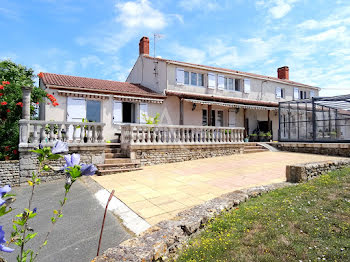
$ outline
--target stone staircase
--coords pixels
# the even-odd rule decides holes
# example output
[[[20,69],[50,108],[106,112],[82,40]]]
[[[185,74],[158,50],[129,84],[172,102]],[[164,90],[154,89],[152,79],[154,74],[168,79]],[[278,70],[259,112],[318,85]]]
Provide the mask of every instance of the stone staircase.
[[[244,150],[243,152],[244,154],[251,153],[263,152],[270,151],[268,149],[256,143],[252,142],[248,143],[245,143],[244,146]]]
[[[120,143],[110,143],[106,145],[105,150],[105,160],[104,164],[101,164],[97,165],[98,170],[97,175],[107,175],[111,174],[141,170],[140,165],[137,163],[132,162],[130,158],[127,157],[121,153]]]

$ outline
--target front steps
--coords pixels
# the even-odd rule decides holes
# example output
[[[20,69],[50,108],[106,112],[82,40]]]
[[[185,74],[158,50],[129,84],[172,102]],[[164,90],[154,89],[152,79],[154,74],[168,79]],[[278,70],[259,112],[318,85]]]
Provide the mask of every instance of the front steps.
[[[141,170],[140,165],[131,161],[132,160],[121,153],[120,143],[110,143],[106,145],[105,150],[105,160],[104,164],[101,164],[97,165],[98,170],[97,175],[107,175],[111,174],[127,172]]]
[[[243,153],[245,154],[252,153],[264,152],[269,151],[269,150],[262,146],[257,144],[258,143],[247,143],[244,145],[244,149]]]

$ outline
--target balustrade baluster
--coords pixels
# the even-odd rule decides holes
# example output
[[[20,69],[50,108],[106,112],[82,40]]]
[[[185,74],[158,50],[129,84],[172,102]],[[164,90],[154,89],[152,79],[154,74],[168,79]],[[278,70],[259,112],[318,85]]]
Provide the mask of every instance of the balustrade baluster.
[[[62,124],[57,124],[58,127],[57,132],[57,138],[58,140],[62,140],[62,133],[61,132],[62,128]]]
[[[38,124],[34,124],[33,140],[34,143],[38,143],[39,142],[38,139],[39,141],[38,132]]]

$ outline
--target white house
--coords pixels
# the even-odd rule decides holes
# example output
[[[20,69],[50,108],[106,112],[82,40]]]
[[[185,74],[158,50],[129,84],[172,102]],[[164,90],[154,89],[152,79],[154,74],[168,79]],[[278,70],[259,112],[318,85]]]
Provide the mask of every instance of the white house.
[[[105,139],[110,140],[116,139],[121,127],[124,123],[145,123],[145,115],[154,117],[158,112],[160,115],[160,124],[169,125],[237,127],[244,127],[246,135],[257,131],[259,122],[260,131],[272,130],[274,140],[278,137],[278,102],[282,101],[302,99],[318,96],[320,88],[295,82],[289,80],[289,68],[285,66],[278,69],[278,77],[265,76],[228,69],[195,64],[153,57],[149,56],[149,40],[146,36],[139,41],[139,56],[137,60],[125,82],[112,81],[47,73],[42,73],[39,86],[55,96],[60,106],[54,107],[42,104],[40,108],[40,120],[71,121],[80,122],[83,118],[92,121],[105,123],[103,134]]]

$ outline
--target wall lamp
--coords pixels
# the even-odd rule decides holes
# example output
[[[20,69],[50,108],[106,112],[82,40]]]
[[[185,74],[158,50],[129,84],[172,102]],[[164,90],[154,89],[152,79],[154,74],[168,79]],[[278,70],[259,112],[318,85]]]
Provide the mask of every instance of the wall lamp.
[[[196,108],[196,103],[193,103],[192,110],[193,112]]]

